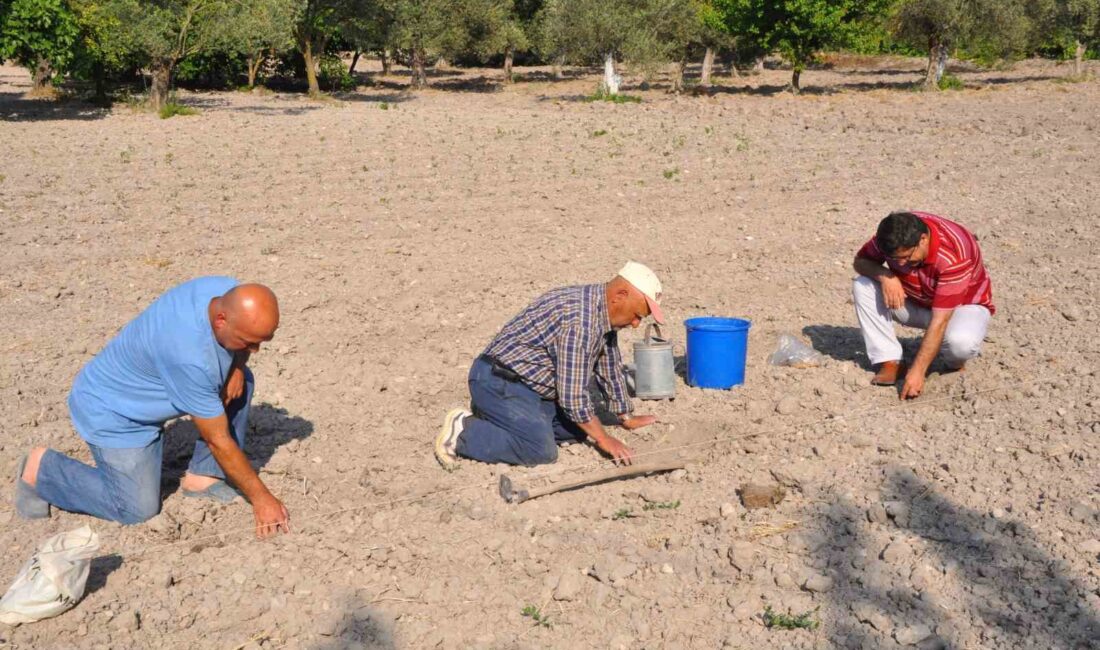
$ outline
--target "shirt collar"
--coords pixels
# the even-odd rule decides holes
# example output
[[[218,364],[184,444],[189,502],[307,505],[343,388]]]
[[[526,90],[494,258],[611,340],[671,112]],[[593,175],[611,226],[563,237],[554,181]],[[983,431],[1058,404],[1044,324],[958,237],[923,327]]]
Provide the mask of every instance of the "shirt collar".
[[[606,297],[606,291],[603,284],[592,285],[595,295],[595,308],[598,315],[597,321],[601,329],[600,335],[608,333],[612,329],[611,327]]]
[[[929,234],[929,241],[928,252],[923,263],[924,266],[932,266],[936,263],[941,243],[940,237],[934,223],[927,219],[922,218],[922,220],[928,228]]]

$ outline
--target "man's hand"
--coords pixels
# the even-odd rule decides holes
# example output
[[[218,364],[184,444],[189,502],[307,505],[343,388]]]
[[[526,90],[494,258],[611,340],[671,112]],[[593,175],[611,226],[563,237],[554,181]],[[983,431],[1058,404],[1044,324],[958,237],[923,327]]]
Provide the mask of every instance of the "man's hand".
[[[285,533],[290,533],[288,509],[277,498],[269,494],[253,503],[256,526],[256,536],[260,539],[264,539],[278,533],[280,529]]]
[[[243,395],[245,388],[245,373],[243,367],[239,367],[235,364],[231,369],[222,390],[221,397],[224,405],[226,406]]]
[[[902,400],[916,398],[921,394],[925,381],[925,377],[924,370],[919,368],[912,368],[907,372],[899,397]]]
[[[904,306],[906,296],[901,282],[894,274],[880,276],[879,280],[886,306],[890,309],[898,309]]]
[[[652,415],[644,415],[630,416],[624,415],[620,417],[620,422],[622,427],[628,430],[634,430],[653,424],[657,421],[657,417]]]
[[[627,465],[631,464],[633,453],[626,445],[617,439],[609,435],[603,437],[594,441],[597,447],[612,457],[612,459],[622,464]]]

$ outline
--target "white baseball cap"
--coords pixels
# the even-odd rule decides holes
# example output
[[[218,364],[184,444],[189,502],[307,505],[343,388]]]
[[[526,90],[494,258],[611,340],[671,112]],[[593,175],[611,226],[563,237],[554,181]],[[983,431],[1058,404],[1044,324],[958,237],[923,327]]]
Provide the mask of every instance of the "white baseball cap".
[[[652,316],[658,324],[664,324],[664,316],[659,304],[662,296],[662,285],[654,272],[645,265],[632,261],[628,261],[617,274],[626,280],[643,294],[646,299]]]

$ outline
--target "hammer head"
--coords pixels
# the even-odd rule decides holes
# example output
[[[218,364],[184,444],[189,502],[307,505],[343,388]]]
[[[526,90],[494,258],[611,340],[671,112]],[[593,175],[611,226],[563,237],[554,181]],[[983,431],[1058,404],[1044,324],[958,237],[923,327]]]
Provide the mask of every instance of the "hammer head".
[[[499,491],[502,498],[508,503],[520,503],[528,498],[528,491],[523,489],[515,489],[511,480],[507,475],[502,474],[500,478],[499,487]]]

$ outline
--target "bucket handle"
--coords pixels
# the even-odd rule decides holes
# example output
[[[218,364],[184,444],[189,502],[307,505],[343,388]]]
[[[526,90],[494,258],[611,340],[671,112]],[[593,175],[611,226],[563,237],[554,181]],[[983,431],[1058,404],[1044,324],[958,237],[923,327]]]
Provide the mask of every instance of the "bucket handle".
[[[651,323],[647,325],[644,336],[644,341],[646,345],[652,345],[652,332],[655,327],[657,333],[657,337],[663,341],[667,341],[664,338],[659,325],[655,323]]]

